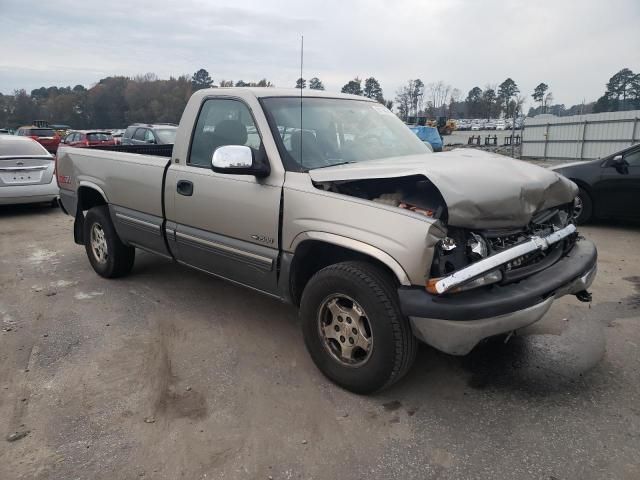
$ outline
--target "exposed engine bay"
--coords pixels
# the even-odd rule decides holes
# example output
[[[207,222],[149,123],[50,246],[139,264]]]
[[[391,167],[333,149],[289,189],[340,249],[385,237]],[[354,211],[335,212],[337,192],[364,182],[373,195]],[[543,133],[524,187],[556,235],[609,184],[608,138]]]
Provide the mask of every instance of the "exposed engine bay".
[[[404,209],[447,223],[447,213],[446,204],[440,192],[428,179],[423,176],[414,175],[400,178],[390,178],[355,180],[341,182],[317,183],[316,187],[324,190],[373,201],[379,203]]]

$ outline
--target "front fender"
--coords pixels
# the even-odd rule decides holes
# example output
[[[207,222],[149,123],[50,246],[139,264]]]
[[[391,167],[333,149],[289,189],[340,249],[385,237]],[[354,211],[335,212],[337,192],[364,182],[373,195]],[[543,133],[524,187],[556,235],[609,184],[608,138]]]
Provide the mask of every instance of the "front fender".
[[[396,276],[401,285],[410,286],[411,282],[407,274],[403,268],[395,259],[385,252],[373,246],[360,241],[338,235],[325,232],[319,232],[309,231],[298,234],[293,240],[290,247],[290,251],[296,251],[297,247],[303,242],[307,240],[316,240],[350,249],[372,257],[386,265]]]

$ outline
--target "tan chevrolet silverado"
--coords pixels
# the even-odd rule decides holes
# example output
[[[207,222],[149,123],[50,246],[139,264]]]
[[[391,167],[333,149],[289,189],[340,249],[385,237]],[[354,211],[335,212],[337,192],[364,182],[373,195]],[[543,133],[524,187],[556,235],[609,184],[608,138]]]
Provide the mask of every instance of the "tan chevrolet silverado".
[[[484,338],[513,331],[538,321],[558,297],[571,293],[584,302],[596,272],[596,246],[579,236],[571,219],[576,185],[556,173],[527,163],[468,149],[434,154],[389,110],[367,98],[310,91],[248,88],[198,90],[186,105],[173,146],[146,145],[80,149],[61,146],[57,156],[57,176],[63,210],[74,217],[74,242],[84,245],[91,265],[98,274],[109,279],[130,273],[136,249],[151,252],[298,306],[306,345],[315,365],[331,380],[353,392],[370,393],[393,384],[407,372],[415,357],[418,339],[449,354],[465,355]]]

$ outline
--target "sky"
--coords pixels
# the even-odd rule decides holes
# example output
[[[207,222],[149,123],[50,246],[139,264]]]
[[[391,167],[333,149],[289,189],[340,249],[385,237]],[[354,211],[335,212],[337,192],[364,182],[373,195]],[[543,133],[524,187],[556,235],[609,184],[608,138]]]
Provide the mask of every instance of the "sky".
[[[293,87],[300,70],[300,35],[304,35],[304,78],[319,77],[329,91],[338,91],[350,78],[375,76],[380,82],[386,98],[394,99],[396,90],[410,79],[419,78],[426,84],[441,80],[462,92],[463,98],[473,86],[496,85],[511,76],[532,105],[531,93],[538,82],[548,83],[556,103],[572,104],[596,100],[604,91],[604,85],[613,74],[624,67],[640,72],[640,0],[317,0],[313,1],[239,0],[148,0],[71,1],[0,0],[0,93],[8,94],[21,87],[29,91],[42,86],[91,85],[109,75],[133,76],[153,71],[161,78],[190,74],[201,68],[208,70],[215,83],[223,79],[255,81],[265,77],[279,87]]]

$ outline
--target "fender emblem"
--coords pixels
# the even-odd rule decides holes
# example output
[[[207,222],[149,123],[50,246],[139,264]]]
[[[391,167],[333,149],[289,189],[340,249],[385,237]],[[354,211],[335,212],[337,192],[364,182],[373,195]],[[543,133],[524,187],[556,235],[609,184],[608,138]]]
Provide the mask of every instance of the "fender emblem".
[[[251,235],[251,238],[259,242],[268,244],[272,244],[274,243],[274,239],[270,237],[263,235],[257,235],[253,234],[255,235]]]

